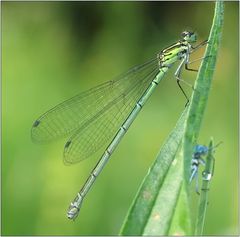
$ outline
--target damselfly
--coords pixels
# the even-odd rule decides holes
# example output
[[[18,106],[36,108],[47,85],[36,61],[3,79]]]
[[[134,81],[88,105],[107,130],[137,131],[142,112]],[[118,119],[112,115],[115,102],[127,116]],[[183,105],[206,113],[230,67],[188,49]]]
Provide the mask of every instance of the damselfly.
[[[194,149],[194,151],[191,162],[191,170],[190,183],[195,179],[196,181],[195,191],[199,194],[198,179],[199,164],[205,166],[206,162],[203,158],[203,157],[207,155],[209,151],[214,149],[222,143],[223,142],[219,142],[218,144],[210,148],[206,146],[202,145],[196,145]],[[214,171],[214,169],[215,161],[213,157],[213,163],[212,172],[207,174],[203,172],[202,176],[204,180],[209,180],[212,178]]]
[[[190,63],[189,58],[190,54],[197,49],[207,43],[207,40],[194,47],[192,44],[197,41],[197,37],[194,32],[184,31],[181,35],[181,39],[175,43],[158,53],[155,58],[142,65],[133,68],[115,80],[109,81],[76,96],[56,106],[44,114],[35,121],[32,128],[32,138],[36,141],[49,141],[59,137],[69,135],[69,139],[66,143],[64,149],[64,162],[71,164],[76,163],[87,158],[93,154],[109,140],[112,139],[102,156],[90,174],[85,183],[69,207],[67,214],[69,219],[75,219],[78,215],[80,207],[84,198],[121,140],[136,117],[165,74],[175,62],[180,61],[179,65],[175,73],[177,83],[186,98],[188,104],[188,98],[181,86],[179,82],[185,82],[179,77],[184,66],[186,70],[197,71],[188,67]]]

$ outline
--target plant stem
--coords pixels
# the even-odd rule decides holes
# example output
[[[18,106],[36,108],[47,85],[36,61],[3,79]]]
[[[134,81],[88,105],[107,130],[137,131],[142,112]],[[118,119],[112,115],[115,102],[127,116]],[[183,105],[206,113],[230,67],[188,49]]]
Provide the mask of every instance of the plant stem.
[[[193,94],[190,101],[189,107],[188,114],[185,125],[185,131],[183,139],[183,149],[182,153],[184,160],[184,180],[183,184],[187,194],[187,199],[188,207],[190,210],[189,191],[189,182],[190,174],[191,160],[193,152],[193,149],[197,142],[201,125],[206,108],[212,80],[214,72],[216,66],[217,54],[219,48],[223,25],[224,2],[220,1],[216,1],[215,6],[215,11],[212,25],[205,54],[201,64],[200,68],[195,85]]]
[[[211,140],[209,144],[209,151],[207,156],[206,161],[205,169],[203,173],[202,186],[200,196],[198,211],[196,224],[195,231],[195,235],[197,235],[198,236],[203,234],[204,224],[206,213],[208,202],[208,192],[211,178],[213,174],[214,162],[214,158],[212,154],[214,152],[212,148],[213,148],[213,140]]]
[[[197,79],[195,85],[195,89],[192,96],[189,107],[189,111],[186,122],[185,127],[185,133],[183,141],[184,172],[185,187],[188,193],[189,183],[190,171],[189,167],[191,166],[191,159],[194,147],[197,141],[205,109],[206,109],[208,98],[215,67],[216,65],[217,54],[219,47],[222,30],[223,23],[223,19],[224,3],[221,1],[217,1],[215,5],[215,12],[212,27],[211,29],[207,47],[205,54],[204,59],[201,64]]]

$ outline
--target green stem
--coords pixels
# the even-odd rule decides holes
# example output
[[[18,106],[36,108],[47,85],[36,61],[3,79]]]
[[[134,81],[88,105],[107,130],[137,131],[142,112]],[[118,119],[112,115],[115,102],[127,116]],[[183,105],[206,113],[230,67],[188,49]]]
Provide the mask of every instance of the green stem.
[[[192,234],[190,212],[187,189],[185,186],[189,186],[190,171],[193,146],[197,139],[204,111],[206,106],[212,78],[216,62],[216,57],[219,44],[223,20],[223,2],[216,2],[215,14],[205,57],[201,65],[194,91],[189,107],[187,107],[178,122],[176,127],[167,140],[145,178],[134,200],[125,220],[120,232],[121,235],[164,235],[173,234],[188,235]],[[182,174],[184,169],[184,181]],[[173,220],[179,223],[173,223]],[[184,186],[181,188],[182,182]]]
[[[185,127],[185,133],[183,141],[184,172],[185,187],[188,193],[189,185],[190,170],[189,168],[191,165],[191,159],[193,151],[193,148],[197,141],[203,117],[206,108],[212,80],[216,64],[217,54],[219,48],[222,30],[223,22],[224,3],[221,1],[217,1],[215,7],[215,12],[212,26],[204,59],[201,64],[200,69],[195,85],[195,89],[192,96],[189,107],[189,111],[186,122]]]
[[[183,140],[183,149],[182,153],[184,160],[184,180],[183,184],[187,194],[186,196],[189,209],[190,209],[189,192],[189,182],[191,161],[193,149],[197,142],[200,130],[201,125],[206,108],[212,80],[214,72],[216,66],[217,54],[219,48],[223,25],[224,7],[224,2],[218,0],[215,4],[215,11],[212,25],[205,54],[201,64],[200,68],[195,85],[195,89],[191,98],[189,106],[188,114],[185,125],[185,130]]]
[[[198,236],[203,234],[204,224],[206,213],[208,202],[208,193],[211,177],[213,175],[214,159],[213,155],[211,154],[214,152],[212,148],[213,148],[213,141],[211,140],[209,144],[209,151],[207,156],[206,161],[205,169],[203,174],[202,185],[200,196],[198,212],[197,217],[195,232],[195,236],[196,234]],[[207,176],[210,175],[210,177]]]

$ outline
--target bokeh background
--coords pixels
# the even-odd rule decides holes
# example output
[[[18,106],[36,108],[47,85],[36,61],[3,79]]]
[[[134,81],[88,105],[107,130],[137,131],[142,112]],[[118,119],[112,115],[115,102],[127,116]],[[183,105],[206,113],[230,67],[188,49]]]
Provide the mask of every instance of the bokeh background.
[[[167,136],[173,128],[184,107],[185,100],[176,84],[174,77],[174,68],[169,72],[136,120],[85,200],[78,218],[74,223],[65,218],[68,206],[92,169],[104,148],[89,159],[72,166],[65,166],[62,161],[62,152],[66,139],[43,145],[34,144],[31,140],[30,133],[32,124],[37,117],[58,103],[107,80],[111,79],[135,65],[143,63],[152,57],[163,48],[179,39],[180,33],[185,29],[196,30],[200,41],[206,39],[210,31],[214,10],[214,2],[37,2],[2,2],[2,192],[2,235],[114,235],[118,233],[128,209],[142,180]],[[238,23],[239,15],[238,2],[226,2],[224,28],[222,38],[222,42],[207,109],[198,142],[207,145],[212,135],[216,142],[223,141],[215,153],[216,163],[214,178],[212,180],[204,234],[209,235],[238,234],[238,228],[238,78],[238,46],[239,34]],[[193,84],[197,74],[185,71],[181,77]],[[204,53],[202,49],[191,58],[199,57]],[[192,90],[185,88],[190,96]]]

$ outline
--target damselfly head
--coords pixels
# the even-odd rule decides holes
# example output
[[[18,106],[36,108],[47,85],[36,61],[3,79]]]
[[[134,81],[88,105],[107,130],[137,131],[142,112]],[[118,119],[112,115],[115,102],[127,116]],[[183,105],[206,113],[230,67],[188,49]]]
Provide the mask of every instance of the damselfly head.
[[[208,154],[206,153],[210,150],[209,149],[207,146],[201,145],[196,145],[194,151],[195,155],[197,153],[201,155],[203,155]]]
[[[209,150],[213,150],[217,147],[222,143],[222,141],[218,143],[214,146],[213,146],[210,148],[204,145],[196,145],[194,149],[194,154],[205,155],[207,154]]]
[[[195,32],[185,31],[184,30],[181,34],[182,39],[188,42],[189,43],[193,43],[197,41],[197,36]]]

